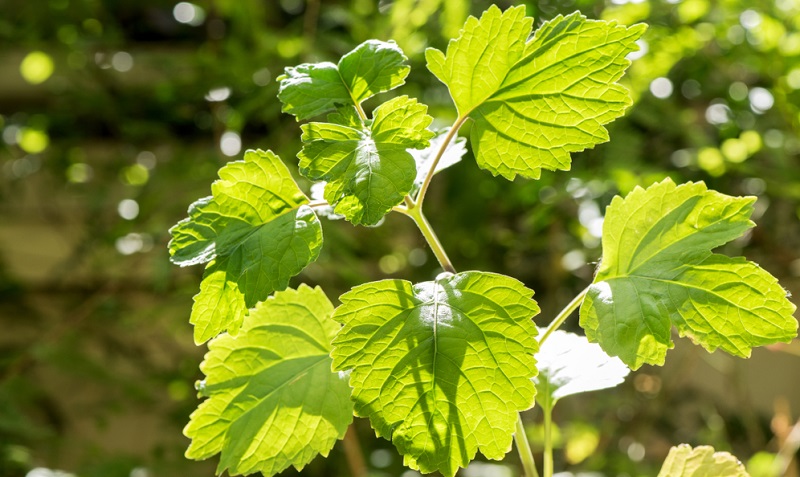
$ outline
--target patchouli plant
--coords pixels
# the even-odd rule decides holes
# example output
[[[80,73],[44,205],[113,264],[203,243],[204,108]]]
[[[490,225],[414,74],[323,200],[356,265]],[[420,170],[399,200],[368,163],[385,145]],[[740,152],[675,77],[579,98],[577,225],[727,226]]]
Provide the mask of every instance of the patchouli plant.
[[[377,435],[393,442],[409,468],[452,476],[480,452],[489,459],[502,459],[516,441],[528,477],[537,473],[518,415],[539,401],[548,412],[560,396],[614,385],[642,364],[662,364],[672,343],[672,328],[705,348],[747,357],[753,347],[791,340],[798,332],[793,307],[774,277],[754,263],[713,253],[714,249],[744,234],[752,225],[753,197],[729,197],[698,183],[677,185],[668,179],[614,199],[607,211],[602,238],[603,256],[593,283],[570,302],[542,334],[543,344],[565,339],[555,330],[580,306],[580,323],[593,345],[575,336],[604,363],[615,355],[611,382],[587,382],[585,371],[566,369],[574,359],[556,352],[542,356],[541,376],[535,358],[540,346],[533,318],[540,312],[531,290],[513,277],[477,270],[457,272],[422,210],[434,173],[460,160],[467,147],[457,132],[471,120],[469,144],[479,167],[506,179],[538,179],[543,170],[570,170],[571,154],[610,140],[604,125],[623,115],[632,100],[619,82],[646,26],[589,20],[577,13],[552,19],[532,33],[533,23],[522,6],[505,10],[493,6],[477,18],[471,17],[445,50],[427,49],[427,68],[448,88],[458,115],[451,128],[433,132],[426,105],[404,95],[391,97],[371,111],[364,111],[363,101],[402,86],[409,71],[404,54],[394,42],[369,40],[338,60],[286,68],[278,96],[285,111],[303,122],[299,172],[315,183],[312,199],[299,188],[280,157],[269,151],[249,150],[242,159],[223,166],[209,196],[189,208],[189,217],[171,229],[170,257],[179,265],[205,264],[205,273],[190,316],[196,343],[209,343],[198,393],[205,397],[184,431],[192,440],[186,456],[201,460],[220,453],[219,473],[273,475],[291,466],[301,469],[319,453],[326,456],[356,416],[368,418]],[[336,308],[320,288],[287,289],[290,280],[318,257],[323,241],[319,216],[341,217],[356,225],[374,226],[392,211],[413,219],[441,265],[442,273],[428,281],[385,280],[358,285],[340,297]],[[699,475],[691,469],[740,468],[705,448],[673,450],[662,476]],[[546,477],[553,473],[551,460],[544,468]]]

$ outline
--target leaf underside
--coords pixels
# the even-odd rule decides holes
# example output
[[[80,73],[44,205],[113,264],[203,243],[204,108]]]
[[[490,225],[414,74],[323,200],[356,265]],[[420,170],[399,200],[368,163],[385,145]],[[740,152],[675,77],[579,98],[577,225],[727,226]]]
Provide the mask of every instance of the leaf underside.
[[[433,133],[426,129],[433,119],[425,113],[428,107],[404,95],[385,102],[374,111],[374,119],[368,128],[354,122],[353,116],[338,115],[336,122],[322,123],[313,122],[302,126],[304,147],[299,154],[301,173],[309,179],[327,181],[324,197],[331,204],[335,204],[334,211],[354,224],[375,225],[411,191],[416,175],[415,160],[408,150],[426,148]]]
[[[220,179],[212,184],[212,195],[196,202],[189,208],[189,216],[171,229],[172,239],[169,246],[172,261],[183,266],[208,263],[200,289],[196,296],[190,320],[195,325],[194,336],[197,343],[204,342],[225,330],[236,333],[249,309],[275,291],[285,289],[291,277],[297,274],[318,256],[322,243],[322,232],[318,218],[307,205],[307,200],[278,156],[269,151],[247,150],[243,161],[230,162],[219,171]]]
[[[580,393],[611,388],[623,382],[630,371],[618,358],[608,356],[599,345],[589,342],[585,337],[556,329],[541,346],[536,356],[539,374],[534,381],[537,387],[537,399],[541,404],[544,393],[554,403],[564,397]]]
[[[693,449],[688,444],[682,444],[678,446],[672,447],[657,477],[750,477],[741,463],[737,458],[726,452],[715,452],[712,446],[699,446]]]
[[[247,474],[258,472],[270,477],[292,466],[300,470],[318,454],[327,455],[337,440],[342,438],[353,417],[353,406],[349,398],[350,389],[346,379],[331,371],[330,343],[340,326],[330,318],[334,308],[321,290],[302,285],[297,291],[289,289],[259,304],[246,319],[237,337],[224,334],[212,340],[201,368],[206,377],[201,390],[207,398],[193,414],[183,433],[193,440],[185,455],[193,459],[204,459],[220,452],[219,473],[228,470],[230,474]]]
[[[446,476],[453,476],[459,467],[465,467],[479,449],[489,459],[501,459],[510,448],[518,412],[532,406],[535,392],[531,378],[535,376],[536,329],[530,319],[540,310],[530,296],[534,293],[512,278],[486,272],[467,272],[454,275],[444,273],[435,281],[416,284],[401,280],[387,280],[361,285],[344,294],[333,318],[345,325],[333,343],[334,370],[352,370],[350,380],[357,415],[369,418],[378,435],[391,440],[403,455],[405,464],[426,473],[438,470]]]
[[[608,132],[603,126],[622,115],[631,102],[629,92],[617,82],[629,65],[626,55],[638,49],[636,41],[646,30],[644,23],[627,27],[612,22],[588,20],[577,12],[565,17],[560,15],[542,25],[529,40],[534,19],[525,16],[525,6],[510,8],[504,12],[492,5],[479,19],[470,16],[458,38],[450,41],[445,54],[433,48],[426,50],[427,68],[448,87],[460,116],[474,119],[470,138],[479,167],[512,180],[518,175],[528,178],[539,178],[542,170],[569,170],[570,153],[580,151],[608,140]]]
[[[748,357],[753,347],[779,342],[787,342],[797,335],[797,322],[792,315],[795,309],[774,277],[754,263],[740,257],[732,258],[711,251],[740,236],[755,224],[750,221],[755,197],[732,197],[708,190],[703,182],[678,185],[667,179],[646,189],[636,188],[624,199],[616,196],[607,210],[602,236],[603,256],[600,267],[581,307],[580,320],[588,338],[599,343],[607,353],[618,357],[635,370],[643,364],[663,364],[667,350],[672,347],[671,329],[674,324],[681,336],[688,336],[709,351],[720,349],[736,356]]]

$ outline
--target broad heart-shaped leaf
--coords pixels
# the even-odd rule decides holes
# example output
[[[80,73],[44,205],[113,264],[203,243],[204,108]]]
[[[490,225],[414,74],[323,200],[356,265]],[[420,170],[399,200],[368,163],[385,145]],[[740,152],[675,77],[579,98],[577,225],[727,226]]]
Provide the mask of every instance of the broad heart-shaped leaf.
[[[643,364],[663,364],[667,350],[672,347],[671,328],[673,324],[682,336],[688,336],[710,352],[718,348],[737,356],[748,357],[753,347],[779,342],[789,342],[797,333],[798,322],[792,316],[795,309],[774,277],[757,265],[744,259],[715,254],[710,251],[740,236],[755,224],[749,221],[755,197],[736,198],[708,190],[703,182],[678,185],[667,179],[646,189],[637,187],[624,199],[616,196],[606,211],[602,240],[603,257],[593,284],[589,288],[580,311],[581,324],[590,340],[598,342],[607,353],[618,357],[635,370]]]
[[[247,474],[259,472],[269,477],[292,466],[300,470],[318,454],[326,456],[337,440],[342,438],[353,417],[353,406],[350,400],[350,388],[343,374],[331,372],[330,343],[340,326],[330,318],[334,308],[321,289],[301,285],[297,291],[289,289],[259,303],[246,319],[237,337],[224,334],[212,340],[201,368],[206,376],[200,387],[201,393],[208,397],[193,414],[183,433],[193,440],[185,455],[193,459],[205,459],[217,453],[221,454],[218,473],[228,470],[230,474]]]
[[[404,95],[388,101],[374,110],[374,118],[370,126],[360,128],[334,123],[310,123],[302,126],[304,147],[299,154],[301,173],[312,180],[323,180],[328,182],[325,188],[325,199],[331,204],[335,204],[335,212],[355,224],[374,225],[410,192],[416,175],[414,159],[406,149],[427,147],[433,133],[426,129],[433,119],[425,113],[428,107]]]
[[[682,444],[671,449],[657,477],[750,477],[741,463],[737,458],[726,452],[715,452],[712,446],[699,446],[693,449],[688,444]]]
[[[195,326],[194,337],[198,345],[226,330],[235,335],[249,309],[265,299],[274,291],[284,289],[291,277],[297,274],[318,256],[322,243],[321,225],[305,197],[278,156],[269,151],[247,150],[242,161],[230,162],[219,171],[220,179],[212,184],[212,196],[197,201],[189,208],[189,216],[171,229],[172,239],[169,246],[172,261],[182,266],[209,262],[189,319]]]
[[[580,393],[610,388],[614,387],[623,382],[631,370],[616,357],[609,357],[598,344],[590,343],[585,337],[556,329],[540,346],[539,352],[535,355],[539,374],[534,380],[537,388],[537,401],[542,402],[544,395],[552,405],[563,397]]]
[[[453,476],[459,467],[465,467],[479,449],[489,459],[501,459],[510,448],[518,412],[532,407],[535,391],[531,378],[535,376],[536,329],[531,319],[539,310],[529,289],[513,278],[491,273],[473,271],[456,274],[443,273],[434,281],[415,284],[401,280],[385,280],[362,285],[341,296],[342,304],[332,316],[344,326],[333,342],[334,370],[352,370],[350,378],[357,415],[369,418],[378,435],[391,440],[403,455],[405,464],[426,473],[438,470],[446,476]]]
[[[283,111],[295,115],[297,120],[309,119],[335,109],[337,105],[356,105],[381,92],[388,91],[402,85],[410,70],[405,64],[407,59],[400,48],[393,41],[385,42],[369,39],[341,58],[338,65],[328,62],[312,64],[303,64],[285,69],[285,74],[279,77],[280,84],[278,96],[283,105]]]
[[[529,178],[539,178],[542,169],[567,171],[570,167],[570,154],[609,140],[604,125],[622,115],[631,102],[628,91],[616,82],[630,63],[625,56],[638,48],[635,42],[647,28],[643,24],[627,27],[612,22],[588,20],[577,12],[565,17],[559,16],[543,24],[529,41],[533,19],[525,16],[525,6],[518,6],[502,12],[493,5],[478,19],[470,16],[457,39],[449,41],[446,57],[440,50],[428,49],[426,53],[428,69],[447,85],[461,117],[471,117],[475,122],[471,130],[471,140],[479,166],[512,181],[517,174]]]

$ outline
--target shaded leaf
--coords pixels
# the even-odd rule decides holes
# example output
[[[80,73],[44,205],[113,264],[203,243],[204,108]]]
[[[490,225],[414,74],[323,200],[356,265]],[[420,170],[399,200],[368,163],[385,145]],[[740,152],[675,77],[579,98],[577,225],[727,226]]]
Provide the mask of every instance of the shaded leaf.
[[[789,342],[797,333],[798,323],[792,315],[795,309],[774,277],[753,262],[712,253],[713,249],[740,236],[755,224],[749,221],[755,197],[732,197],[708,190],[702,182],[676,186],[669,178],[646,189],[637,187],[623,199],[616,196],[607,210],[603,230],[603,258],[594,281],[590,287],[581,308],[580,319],[588,338],[599,343],[607,353],[618,357],[635,370],[643,364],[663,364],[667,349],[673,347],[670,328],[674,325],[682,336],[688,336],[710,352],[718,348],[737,356],[748,357],[753,347],[778,342]]]
[[[531,378],[535,376],[536,329],[531,319],[539,310],[528,289],[515,279],[497,274],[474,271],[456,274],[443,273],[434,281],[415,284],[401,280],[386,280],[362,285],[341,296],[342,305],[335,311],[333,318],[345,325],[334,340],[334,370],[352,370],[351,382],[357,415],[368,417],[378,435],[390,439],[404,456],[404,464],[424,472],[438,471],[452,477],[459,467],[465,467],[478,450],[489,459],[501,459],[510,448],[518,412],[532,406],[535,390]]]
[[[350,389],[345,376],[331,371],[330,342],[340,327],[330,317],[334,308],[321,289],[301,285],[297,291],[289,289],[257,305],[246,319],[238,336],[222,335],[212,340],[201,368],[206,377],[201,387],[202,394],[208,397],[193,414],[183,433],[193,440],[185,455],[193,459],[204,459],[218,453],[222,454],[217,473],[245,474],[260,472],[270,477],[292,466],[300,470],[319,453],[326,457],[338,438],[342,438],[353,417]]]
[[[405,63],[407,59],[400,48],[393,41],[385,42],[369,39],[341,58],[338,65],[328,62],[287,67],[284,74],[278,78],[280,84],[278,96],[283,105],[282,111],[295,115],[297,120],[308,119],[333,110],[339,105],[356,105],[381,92],[388,91],[402,85],[410,69]]]
[[[230,162],[219,171],[220,179],[212,184],[212,196],[201,199],[190,206],[189,216],[171,229],[172,239],[169,246],[172,261],[183,266],[209,262],[192,310],[191,321],[195,326],[195,341],[201,343],[226,330],[232,333],[237,331],[248,309],[269,296],[272,292],[286,287],[290,278],[297,274],[318,256],[322,243],[321,226],[314,212],[306,205],[308,201],[294,181],[280,158],[270,151],[247,150],[243,161]]]
[[[492,5],[479,19],[469,17],[459,37],[449,43],[446,55],[435,49],[427,49],[426,54],[428,69],[447,85],[461,117],[470,117],[475,121],[470,136],[478,166],[511,180],[517,175],[529,178],[539,178],[542,169],[567,171],[570,167],[570,154],[609,140],[604,125],[622,115],[631,102],[628,91],[616,82],[631,63],[624,57],[638,48],[635,42],[647,28],[643,24],[627,27],[612,22],[588,20],[577,12],[565,17],[560,15],[542,25],[529,41],[533,19],[525,16],[525,6],[510,8],[504,12]]]
[[[416,175],[414,159],[406,149],[427,147],[433,133],[426,129],[433,119],[425,113],[428,107],[404,95],[388,101],[377,108],[374,113],[374,118],[369,128],[360,128],[334,123],[310,123],[302,126],[304,147],[299,154],[301,173],[310,179],[327,181],[324,198],[335,207],[335,213],[342,215],[355,224],[374,225],[410,192]]]
[[[671,449],[657,477],[750,477],[743,466],[736,457],[726,452],[715,452],[711,446],[699,446],[693,449],[688,444],[682,444]]]
[[[553,404],[561,398],[570,395],[614,387],[623,382],[631,370],[617,358],[608,356],[599,345],[590,343],[585,337],[556,329],[541,345],[536,357],[539,374],[534,380],[536,384],[539,402],[545,394]]]

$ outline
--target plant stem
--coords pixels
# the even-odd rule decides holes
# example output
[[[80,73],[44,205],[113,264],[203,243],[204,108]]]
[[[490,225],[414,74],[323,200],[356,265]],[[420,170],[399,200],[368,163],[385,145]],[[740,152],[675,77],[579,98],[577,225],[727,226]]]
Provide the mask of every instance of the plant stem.
[[[553,456],[552,433],[552,404],[550,401],[549,389],[545,395],[544,402],[541,407],[542,407],[544,418],[544,443],[543,466],[543,473],[544,477],[553,477]]]
[[[355,428],[355,422],[348,427],[343,440],[343,444],[345,455],[350,472],[353,477],[367,477],[368,472],[362,451]]]
[[[418,202],[412,207],[405,207],[399,206],[392,209],[396,211],[408,216],[415,222],[438,261],[444,270],[451,273],[455,273],[455,269],[440,242],[433,229],[422,212],[420,205],[422,204]]]
[[[435,172],[436,167],[453,138],[456,136],[459,129],[468,118],[468,116],[464,116],[458,118],[451,128],[444,140],[428,170],[416,199],[416,203],[421,207],[426,193],[432,178]]]
[[[555,318],[548,327],[539,340],[539,345],[541,345],[549,336],[553,331],[557,330],[570,315],[573,311],[579,307],[588,291],[588,286],[578,294]]]
[[[539,477],[535,464],[535,461],[525,431],[522,420],[521,414],[518,414],[518,419],[516,425],[516,431],[514,436],[514,440],[520,456],[524,471],[525,477]]]

